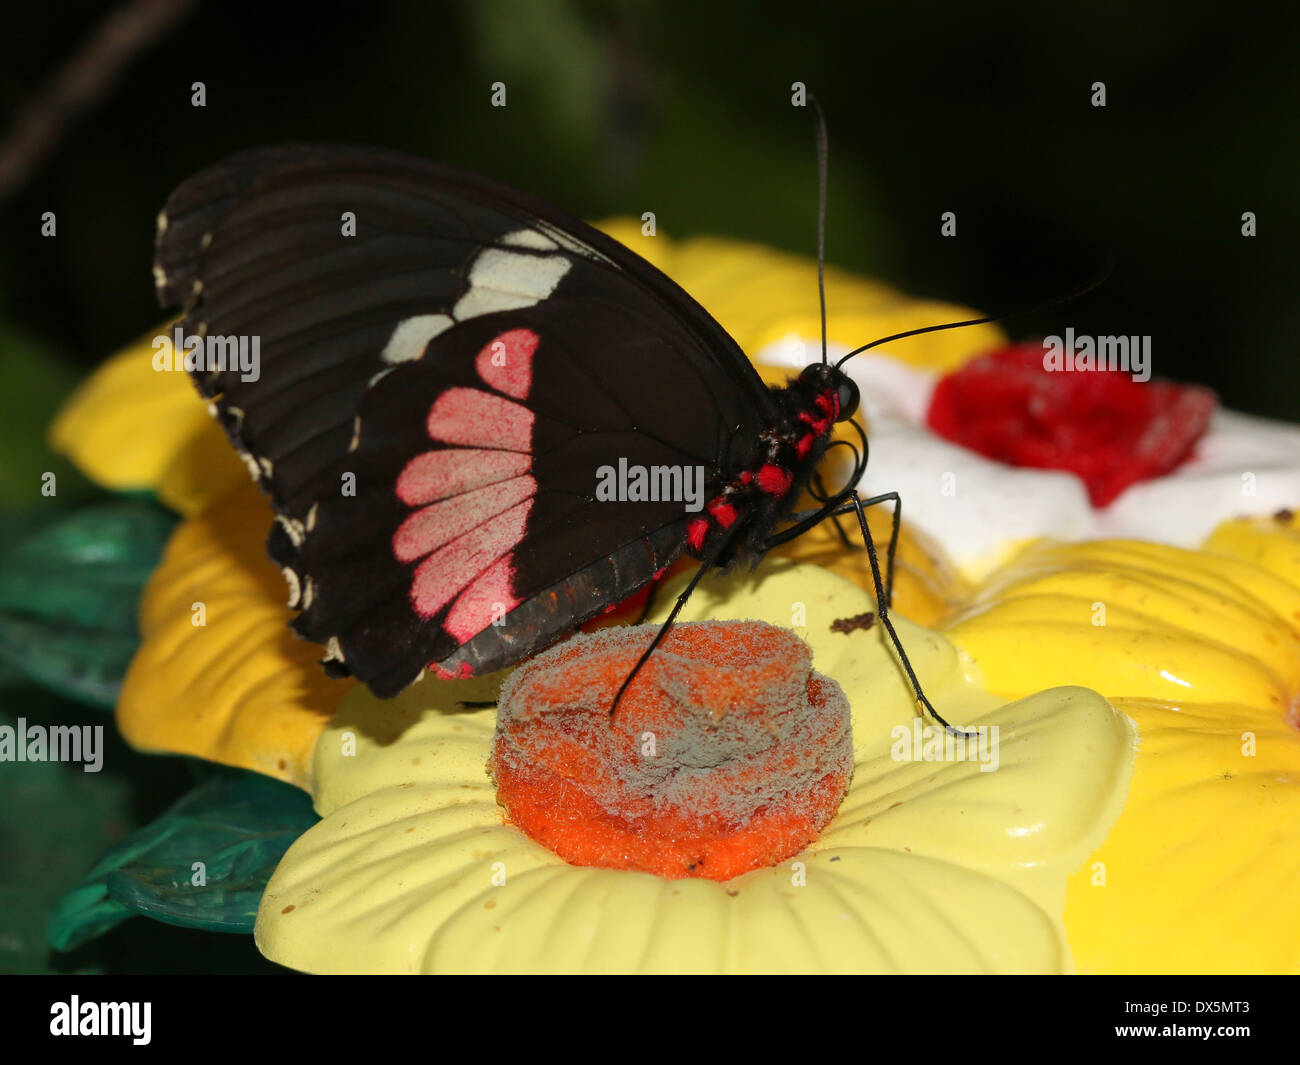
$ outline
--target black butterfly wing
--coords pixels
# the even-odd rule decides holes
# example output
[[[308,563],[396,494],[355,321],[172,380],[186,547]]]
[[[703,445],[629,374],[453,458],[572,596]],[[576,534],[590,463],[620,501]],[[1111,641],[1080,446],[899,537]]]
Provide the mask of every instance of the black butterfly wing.
[[[622,245],[539,200],[473,175],[380,150],[301,145],[244,152],[190,179],[173,193],[160,220],[155,272],[161,301],[185,304],[184,332],[204,338],[207,353],[232,351],[231,338],[259,339],[257,375],[232,363],[193,370],[196,382],[277,509],[270,551],[285,569],[300,633],[326,645],[334,667],[354,673],[381,696],[396,693],[429,665],[455,676],[503,667],[546,645],[641,586],[682,551],[689,514],[683,501],[611,502],[594,498],[600,466],[702,467],[713,490],[721,472],[752,463],[760,431],[772,421],[775,402],[733,340],[678,286]]]

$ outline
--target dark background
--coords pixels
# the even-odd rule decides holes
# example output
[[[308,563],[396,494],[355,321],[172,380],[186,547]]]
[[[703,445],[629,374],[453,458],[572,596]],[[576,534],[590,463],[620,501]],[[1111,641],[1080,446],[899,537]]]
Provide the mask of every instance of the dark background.
[[[815,161],[809,112],[790,107],[790,82],[805,81],[826,106],[831,145],[828,259],[914,291],[998,311],[1074,290],[1112,250],[1120,265],[1105,289],[1078,306],[1010,324],[1011,331],[1152,334],[1156,374],[1210,383],[1228,405],[1293,420],[1300,412],[1291,339],[1299,329],[1296,193],[1299,21],[1283,26],[1238,5],[1151,2],[1123,7],[951,2],[890,5],[753,2],[742,6],[685,0],[484,0],[478,3],[195,4],[189,17],[142,54],[88,114],[65,128],[56,150],[0,211],[0,310],[86,367],[158,322],[149,269],[154,217],[169,191],[188,174],[234,149],[295,137],[383,143],[470,167],[522,186],[586,217],[654,210],[663,233],[748,237],[806,254],[815,252]],[[58,66],[112,5],[80,2],[9,5],[0,73],[0,106],[11,114]],[[58,239],[40,238],[39,214],[57,212]],[[939,215],[957,212],[958,238],[939,237]],[[507,83],[508,107],[489,107],[490,83]],[[1256,212],[1260,236],[1242,238],[1240,215]],[[206,82],[207,108],[190,106],[191,82]],[[1107,83],[1107,107],[1090,106],[1092,82]]]
[[[1296,204],[1299,25],[1280,25],[1242,7],[1188,2],[1077,10],[1057,5],[953,2],[825,7],[803,2],[702,3],[698,0],[482,0],[476,3],[197,4],[58,132],[48,157],[22,175],[0,212],[0,470],[34,447],[57,400],[99,360],[160,323],[149,273],[155,216],[170,190],[188,174],[235,149],[294,137],[357,141],[398,147],[501,177],[589,218],[652,210],[668,236],[709,233],[753,239],[807,255],[815,252],[816,170],[810,112],[790,107],[790,83],[803,80],[824,102],[832,144],[827,259],[917,293],[999,311],[1074,290],[1113,251],[1120,265],[1106,286],[1078,304],[1009,323],[1011,333],[1152,334],[1155,374],[1209,383],[1229,406],[1291,420],[1299,418],[1297,358],[1300,211]],[[102,775],[56,765],[5,769],[0,824],[0,956],[19,971],[268,971],[247,938],[180,931],[137,918],[72,956],[50,956],[42,941],[43,913],[111,843],[154,816],[192,783],[180,761],[136,755],[115,740]],[[8,4],[0,37],[0,146],[8,127],[117,4],[73,2]],[[5,693],[3,713],[66,722],[109,720],[102,714],[22,689]],[[939,215],[957,212],[958,238],[940,238]],[[489,107],[491,82],[507,83],[508,107]],[[41,212],[57,213],[58,238],[40,237]],[[1240,215],[1255,211],[1260,235],[1242,238]],[[207,107],[192,108],[190,84],[206,82]],[[1106,82],[1107,107],[1090,106],[1092,82]]]

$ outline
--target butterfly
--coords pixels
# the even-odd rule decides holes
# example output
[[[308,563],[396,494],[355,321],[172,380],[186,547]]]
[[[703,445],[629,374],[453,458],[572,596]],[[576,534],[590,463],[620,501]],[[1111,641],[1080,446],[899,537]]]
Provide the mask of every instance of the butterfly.
[[[853,418],[860,396],[850,376],[823,356],[783,387],[768,388],[729,334],[682,288],[627,247],[548,203],[484,177],[384,149],[290,143],[238,153],[188,179],[173,192],[158,219],[154,274],[160,303],[181,308],[191,378],[275,508],[268,550],[285,575],[297,633],[324,646],[327,671],[354,675],[380,697],[392,697],[425,673],[456,679],[499,670],[541,650],[644,587],[684,554],[702,562],[661,633],[706,570],[750,563],[826,518],[855,513],[868,550],[880,615],[922,704],[940,721],[921,690],[888,615],[900,504],[897,492],[862,500],[855,488],[866,462],[866,437]],[[857,427],[863,446],[846,487],[831,495],[819,490],[817,471],[839,422]],[[862,507],[887,500],[895,506],[884,579]],[[238,338],[253,341],[260,365],[224,357]],[[824,505],[796,514],[793,508],[806,488]]]

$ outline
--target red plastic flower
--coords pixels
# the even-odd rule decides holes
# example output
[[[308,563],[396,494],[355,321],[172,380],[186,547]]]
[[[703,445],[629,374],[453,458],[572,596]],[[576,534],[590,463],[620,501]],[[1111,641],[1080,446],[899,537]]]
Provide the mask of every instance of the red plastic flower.
[[[926,419],[932,429],[943,437],[993,459],[1017,466],[1061,470],[1076,474],[1085,482],[1094,508],[1107,506],[1132,484],[1167,473],[1189,457],[1197,440],[1205,432],[1218,401],[1206,388],[1160,381],[1140,383],[1121,370],[1101,369],[1049,370],[1045,366],[1043,343],[1034,341],[987,353],[945,377],[936,385]]]

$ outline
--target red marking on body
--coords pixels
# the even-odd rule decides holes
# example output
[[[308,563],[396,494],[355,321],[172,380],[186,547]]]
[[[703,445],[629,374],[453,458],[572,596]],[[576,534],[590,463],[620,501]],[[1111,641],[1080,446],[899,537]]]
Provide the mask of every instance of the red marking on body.
[[[739,476],[739,479],[742,484],[748,484],[752,482],[754,478],[753,472],[749,470],[742,470]]]
[[[413,506],[429,503],[520,476],[530,470],[531,456],[508,451],[456,448],[422,453],[409,461],[397,478],[396,494],[403,503]]]
[[[527,407],[481,390],[455,387],[439,395],[432,406],[427,421],[427,432],[436,441],[473,447],[487,447],[519,452],[530,452],[534,417]]]
[[[698,550],[702,548],[708,532],[708,520],[701,518],[697,518],[688,523],[686,537],[688,545],[694,550]]]
[[[525,399],[529,393],[532,377],[532,359],[540,340],[538,335],[528,328],[517,328],[503,333],[487,344],[477,356],[475,365],[480,378],[485,384],[517,399]]]
[[[825,419],[817,419],[814,415],[807,411],[799,412],[798,419],[808,426],[814,435],[821,435],[828,423]]]
[[[706,509],[722,528],[729,528],[735,521],[738,513],[734,505],[724,501],[722,497],[717,497],[706,505]]]
[[[798,414],[799,420],[810,426],[810,427],[815,434],[820,435],[828,429],[832,422],[830,418],[823,418],[819,419],[809,412],[803,411]]]
[[[508,555],[500,559],[479,576],[460,594],[443,625],[444,629],[460,642],[465,643],[520,604],[520,600],[513,594],[513,580],[515,573],[513,556]]]
[[[451,499],[426,506],[409,515],[398,528],[392,542],[394,557],[400,562],[409,562],[417,560],[520,502],[536,494],[537,484],[531,476],[523,476],[462,494]]]
[[[793,480],[792,473],[771,464],[766,464],[758,471],[757,478],[759,488],[765,493],[778,496],[786,494],[790,490]]]
[[[807,433],[795,443],[795,453],[797,458],[802,459],[806,457],[814,443],[815,437],[813,433]]]
[[[445,680],[467,679],[472,676],[472,669],[468,662],[461,662],[455,671],[448,670],[437,664],[430,664],[430,668],[438,679]]]
[[[472,529],[428,556],[416,569],[410,592],[410,598],[414,611],[423,618],[431,618],[496,561],[509,553],[523,538],[527,519],[532,503],[531,499],[522,502]]]
[[[809,426],[815,435],[822,435],[829,431],[839,413],[839,405],[838,396],[828,391],[814,397],[814,404],[825,415],[819,419],[810,411],[802,411],[797,414],[798,420]]]

